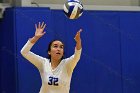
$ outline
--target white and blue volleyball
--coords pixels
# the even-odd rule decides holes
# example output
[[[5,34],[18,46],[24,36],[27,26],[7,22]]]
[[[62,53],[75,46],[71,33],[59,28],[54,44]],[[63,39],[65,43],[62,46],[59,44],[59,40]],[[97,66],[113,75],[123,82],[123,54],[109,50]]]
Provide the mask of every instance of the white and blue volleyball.
[[[64,5],[64,14],[70,19],[76,19],[80,17],[82,15],[83,11],[83,7],[82,3],[78,0],[68,0]]]

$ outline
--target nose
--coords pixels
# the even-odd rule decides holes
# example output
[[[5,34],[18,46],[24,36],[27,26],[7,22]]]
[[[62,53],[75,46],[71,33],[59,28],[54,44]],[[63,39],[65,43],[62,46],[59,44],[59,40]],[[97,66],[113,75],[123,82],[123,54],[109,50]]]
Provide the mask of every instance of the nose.
[[[59,47],[57,47],[57,50],[60,51],[62,49]]]

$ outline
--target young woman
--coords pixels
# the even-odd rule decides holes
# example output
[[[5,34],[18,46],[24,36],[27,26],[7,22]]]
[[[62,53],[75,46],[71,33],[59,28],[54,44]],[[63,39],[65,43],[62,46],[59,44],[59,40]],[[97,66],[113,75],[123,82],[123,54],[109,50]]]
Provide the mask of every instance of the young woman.
[[[42,85],[39,93],[69,93],[70,88],[70,84],[73,71],[76,65],[80,58],[81,54],[81,50],[82,50],[80,34],[82,30],[80,29],[76,34],[74,40],[75,38],[76,43],[75,52],[71,57],[64,59],[63,60],[64,50],[64,45],[61,41],[57,40],[52,41],[49,45],[48,50],[48,52],[49,58],[45,58],[35,54],[34,53],[30,51],[32,47],[39,39],[40,38],[45,34],[44,29],[46,26],[46,24],[42,23],[39,22],[39,25],[35,24],[36,32],[35,30],[35,35],[27,41],[27,42],[22,49],[21,52],[22,55],[33,64],[36,66],[40,73],[42,81]]]

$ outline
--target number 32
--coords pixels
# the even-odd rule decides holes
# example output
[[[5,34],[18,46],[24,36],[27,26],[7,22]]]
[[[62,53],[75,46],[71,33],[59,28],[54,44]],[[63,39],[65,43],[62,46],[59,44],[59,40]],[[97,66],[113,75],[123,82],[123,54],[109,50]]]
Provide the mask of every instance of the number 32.
[[[49,80],[48,85],[51,85],[58,86],[58,78],[53,77],[49,77]]]

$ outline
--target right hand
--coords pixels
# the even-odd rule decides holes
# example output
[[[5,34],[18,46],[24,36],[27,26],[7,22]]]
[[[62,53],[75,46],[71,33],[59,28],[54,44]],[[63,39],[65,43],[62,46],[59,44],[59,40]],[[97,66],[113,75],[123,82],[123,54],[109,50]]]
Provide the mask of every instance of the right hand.
[[[43,23],[45,22],[40,23],[40,21],[38,25],[36,23],[35,26],[36,30],[35,33],[35,37],[39,38],[43,36],[46,32],[44,30],[46,26],[47,25]]]

